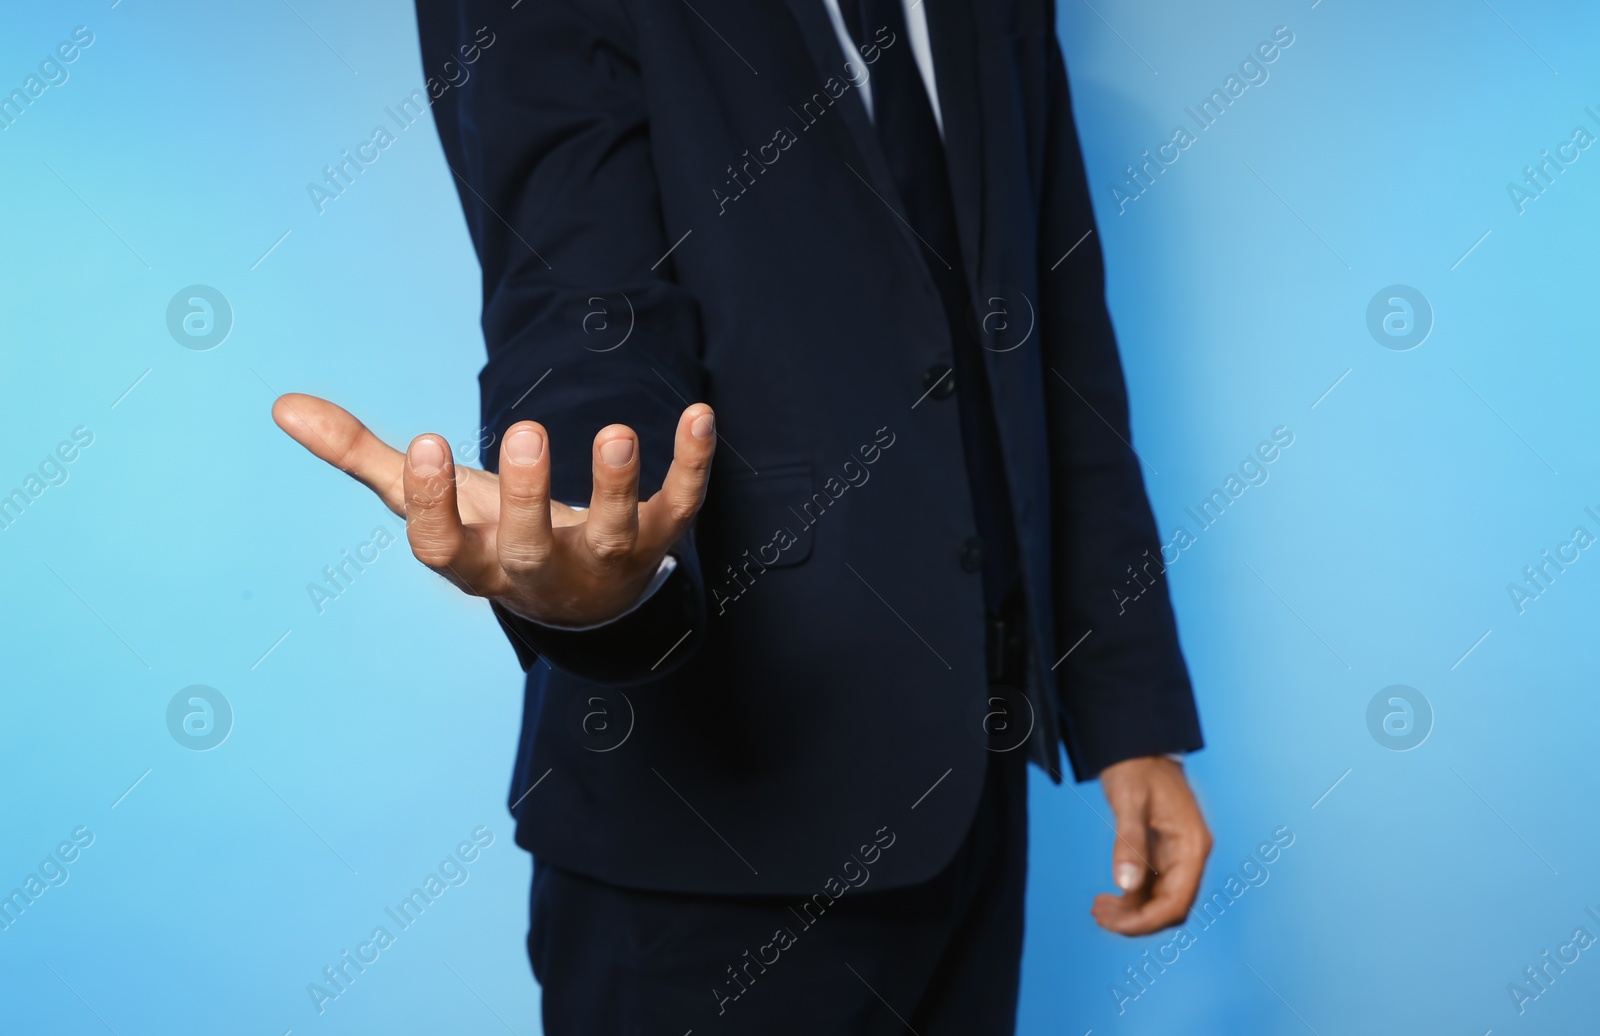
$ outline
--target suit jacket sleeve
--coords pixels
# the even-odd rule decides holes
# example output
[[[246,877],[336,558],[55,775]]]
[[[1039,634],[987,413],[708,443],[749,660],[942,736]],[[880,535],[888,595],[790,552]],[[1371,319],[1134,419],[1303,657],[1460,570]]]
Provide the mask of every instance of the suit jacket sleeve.
[[[591,446],[595,433],[611,422],[627,423],[638,433],[641,449],[640,498],[660,488],[671,459],[681,409],[704,396],[700,319],[696,301],[672,280],[664,218],[651,158],[645,103],[628,20],[614,2],[537,0],[516,6],[472,0],[416,0],[423,61],[436,123],[484,275],[482,325],[489,358],[480,376],[483,439],[497,444],[511,423],[537,418],[550,432],[553,499],[588,500],[591,492]],[[704,628],[703,581],[691,534],[674,549],[678,567],[656,593],[623,619],[592,630],[550,628],[491,605],[526,671],[542,657],[553,666],[598,682],[623,683],[663,674],[691,658]],[[485,452],[492,466],[499,453],[496,445]]]
[[[1063,651],[1085,638],[1055,670],[1065,743],[1077,779],[1087,780],[1112,763],[1135,757],[1202,748],[1197,711],[1162,568],[1161,547],[1131,436],[1125,380],[1106,304],[1103,262],[1097,234],[1085,238],[1054,271],[1048,267],[1095,225],[1063,59],[1054,31],[1054,4],[1049,4],[1048,88],[1039,280],[1046,318],[1042,327],[1054,521],[1053,554],[1057,651]],[[1130,567],[1149,588],[1132,600],[1140,584],[1130,581]]]

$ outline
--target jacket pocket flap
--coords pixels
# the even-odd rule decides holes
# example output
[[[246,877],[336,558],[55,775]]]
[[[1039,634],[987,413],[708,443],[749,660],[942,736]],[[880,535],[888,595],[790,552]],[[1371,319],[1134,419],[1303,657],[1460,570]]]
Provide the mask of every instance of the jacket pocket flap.
[[[696,541],[709,579],[714,579],[730,565],[739,572],[748,564],[753,570],[798,565],[809,557],[812,549],[812,521],[806,517],[805,507],[813,493],[813,471],[809,462],[774,467],[761,473],[713,479],[697,528]]]

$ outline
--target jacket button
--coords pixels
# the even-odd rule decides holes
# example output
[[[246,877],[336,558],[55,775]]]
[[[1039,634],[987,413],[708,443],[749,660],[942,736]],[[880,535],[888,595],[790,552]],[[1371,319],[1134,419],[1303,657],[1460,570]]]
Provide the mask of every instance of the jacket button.
[[[970,537],[963,542],[959,555],[961,567],[967,572],[972,573],[978,572],[982,569],[983,559],[981,541],[976,537]]]
[[[948,366],[935,364],[926,370],[923,381],[923,386],[928,395],[937,400],[947,399],[955,390],[953,370]]]

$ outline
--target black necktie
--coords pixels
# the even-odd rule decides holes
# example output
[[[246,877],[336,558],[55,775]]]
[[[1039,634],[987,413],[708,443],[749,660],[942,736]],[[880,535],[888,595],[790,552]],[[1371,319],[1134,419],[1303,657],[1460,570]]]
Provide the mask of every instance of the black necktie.
[[[999,614],[1016,577],[1017,548],[1013,517],[984,363],[963,268],[963,259],[944,147],[924,83],[912,49],[901,0],[840,0],[842,16],[858,46],[870,43],[880,50],[869,81],[875,127],[908,221],[922,241],[922,253],[942,299],[951,332],[955,383],[975,522],[982,545],[981,561],[986,604],[991,612]],[[976,84],[954,84],[960,89],[974,89]],[[922,0],[928,4],[966,0]]]

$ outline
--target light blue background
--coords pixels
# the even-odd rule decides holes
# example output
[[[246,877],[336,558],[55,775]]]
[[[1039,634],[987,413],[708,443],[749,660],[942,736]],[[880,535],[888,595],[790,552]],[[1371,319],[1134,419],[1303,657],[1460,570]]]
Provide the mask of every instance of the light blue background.
[[[1035,786],[1022,1033],[1580,1032],[1600,1007],[1600,951],[1589,950],[1519,1016],[1506,987],[1600,908],[1595,766],[1597,560],[1587,552],[1519,615],[1505,588],[1600,508],[1594,444],[1596,227],[1600,225],[1600,150],[1587,151],[1520,215],[1505,187],[1600,108],[1599,15],[1567,3],[1062,2],[1061,23],[1150,493],[1165,535],[1279,425],[1296,440],[1168,572],[1210,746],[1189,765],[1217,839],[1205,896],[1280,826],[1296,839],[1253,887],[1121,1013],[1109,988],[1165,938],[1126,942],[1092,926],[1088,902],[1109,884],[1109,815],[1097,789]],[[305,587],[392,518],[363,489],[303,454],[267,417],[274,393],[294,389],[337,398],[396,443],[427,429],[470,444],[476,423],[478,272],[431,122],[415,124],[319,216],[305,188],[422,82],[411,7],[401,2],[119,3],[17,7],[0,42],[0,92],[10,91],[81,24],[96,40],[0,139],[7,247],[0,251],[0,493],[10,493],[79,425],[95,440],[0,538],[5,595],[0,890],[12,888],[80,824],[96,841],[0,939],[0,1029],[23,1033],[539,1032],[523,944],[529,866],[503,808],[520,704],[516,666],[489,614],[391,547],[319,615]],[[464,886],[451,889],[319,1018],[305,989],[480,824],[495,834]],[[1280,24],[1295,41],[1144,195],[1120,213],[1112,187]],[[209,353],[179,348],[165,326],[168,299],[195,282],[220,288],[235,310],[230,337]],[[191,683],[219,688],[236,713],[227,742],[191,753],[167,733],[167,701]],[[1383,348],[1367,330],[1368,300],[1391,283],[1417,287],[1435,312],[1430,337],[1410,352]],[[1367,702],[1389,684],[1414,686],[1433,707],[1431,736],[1411,752],[1388,751],[1367,729]]]

